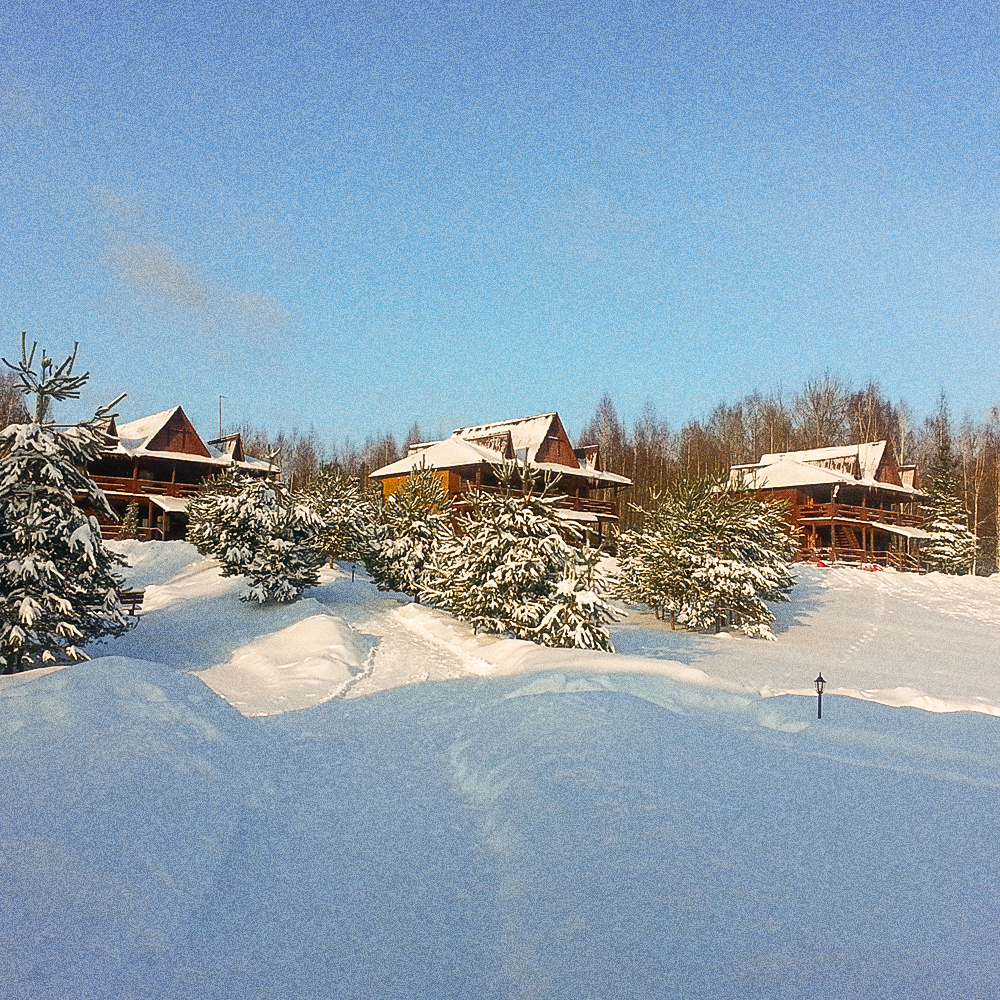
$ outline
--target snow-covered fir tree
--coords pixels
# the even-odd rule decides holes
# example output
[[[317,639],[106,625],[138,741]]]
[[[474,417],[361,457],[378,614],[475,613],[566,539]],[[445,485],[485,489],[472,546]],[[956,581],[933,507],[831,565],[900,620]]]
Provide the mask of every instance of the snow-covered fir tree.
[[[612,650],[607,624],[618,616],[604,598],[610,581],[598,566],[600,554],[586,547],[575,547],[567,542],[567,536],[579,541],[579,530],[558,515],[557,497],[544,488],[536,494],[530,468],[512,465],[497,471],[502,487],[497,493],[471,492],[467,495],[468,510],[457,518],[457,530],[437,551],[425,590],[426,600],[471,623],[477,631],[510,635],[548,645]]]
[[[364,493],[356,479],[348,476],[339,468],[326,468],[297,494],[297,498],[311,508],[319,517],[322,523],[315,537],[315,545],[329,561],[367,562],[374,556],[379,541],[378,520],[379,508],[371,496]]]
[[[137,502],[133,502],[128,504],[118,532],[115,539],[121,541],[135,539],[138,533],[139,519],[139,507]]]
[[[382,520],[367,567],[379,589],[405,593],[419,600],[426,587],[428,567],[437,548],[452,536],[452,507],[448,494],[434,470],[422,466],[404,479],[398,489],[386,498],[381,513]]]
[[[975,559],[978,541],[974,533],[968,529],[968,513],[958,496],[958,483],[955,474],[956,461],[952,453],[949,438],[942,436],[931,471],[930,481],[926,489],[927,499],[922,509],[926,519],[923,528],[933,536],[922,544],[920,556],[922,563],[928,570],[951,574],[962,574],[970,572]]]
[[[0,672],[11,673],[46,664],[88,659],[81,647],[95,637],[121,635],[130,625],[118,598],[123,582],[115,568],[125,562],[104,547],[98,520],[81,509],[81,504],[108,517],[115,517],[102,491],[82,471],[100,455],[107,442],[104,430],[119,399],[98,411],[93,418],[71,426],[58,425],[48,420],[51,402],[77,398],[90,373],[73,374],[76,351],[58,366],[44,352],[36,368],[36,344],[29,354],[23,337],[21,363],[3,362],[17,374],[23,393],[35,396],[35,420],[9,425],[0,432]]]
[[[204,554],[220,560],[223,576],[241,575],[247,578],[249,590],[241,599],[246,601],[283,603],[297,600],[306,588],[317,585],[323,557],[315,545],[315,538],[322,525],[320,517],[307,505],[295,499],[283,483],[250,477],[242,473],[229,471],[206,484],[190,502],[188,539]]]
[[[625,600],[649,604],[674,622],[692,628],[719,628],[724,618],[729,616],[745,634],[773,638],[768,625],[775,619],[765,603],[787,600],[787,592],[795,582],[788,569],[797,547],[780,505],[743,495],[727,482],[709,479],[677,483],[655,499],[652,508],[644,510],[641,530],[624,535],[619,543],[620,593]]]

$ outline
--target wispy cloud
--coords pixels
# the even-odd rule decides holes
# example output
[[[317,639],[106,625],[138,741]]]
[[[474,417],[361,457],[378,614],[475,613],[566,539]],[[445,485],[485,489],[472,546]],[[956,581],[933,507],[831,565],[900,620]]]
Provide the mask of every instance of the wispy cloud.
[[[280,302],[265,294],[254,292],[245,292],[233,295],[231,299],[232,317],[237,328],[249,339],[260,340],[267,339],[287,326],[291,319],[291,314]]]
[[[205,338],[221,344],[235,335],[255,342],[266,343],[288,326],[292,319],[290,311],[274,297],[262,291],[240,289],[214,279],[164,240],[148,236],[158,228],[148,219],[138,198],[130,193],[95,186],[89,192],[92,200],[110,225],[104,232],[106,263],[127,291],[195,326]],[[259,228],[269,235],[275,227],[261,222]]]
[[[162,302],[185,313],[196,315],[204,315],[211,311],[213,298],[209,282],[191,266],[179,258],[169,246],[155,243],[128,242],[112,247],[108,256],[111,266],[120,277],[136,288],[154,296]]]

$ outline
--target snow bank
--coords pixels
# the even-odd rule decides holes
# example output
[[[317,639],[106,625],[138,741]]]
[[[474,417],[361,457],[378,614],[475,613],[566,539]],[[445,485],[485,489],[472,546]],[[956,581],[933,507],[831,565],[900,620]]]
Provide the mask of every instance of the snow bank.
[[[217,665],[194,674],[246,716],[267,716],[318,705],[344,692],[358,674],[362,674],[371,645],[340,619],[326,615],[315,615],[235,649],[229,663]]]
[[[89,646],[90,656],[116,655],[157,662],[194,672],[246,715],[268,715],[314,705],[337,696],[356,698],[423,682],[547,673],[538,691],[575,690],[575,683],[637,694],[649,700],[682,698],[673,690],[663,696],[663,684],[641,683],[643,676],[688,686],[691,699],[755,699],[789,695],[814,697],[812,679],[821,671],[828,682],[827,694],[934,712],[973,712],[1000,716],[1000,671],[996,671],[996,649],[1000,647],[1000,578],[953,577],[800,566],[790,603],[775,606],[777,643],[765,643],[738,635],[674,632],[647,609],[631,608],[625,621],[611,629],[617,653],[540,647],[530,642],[472,633],[471,627],[440,611],[376,591],[361,569],[329,567],[306,599],[287,606],[250,606],[238,600],[242,579],[220,577],[218,566],[185,542],[114,543],[133,563],[126,573],[130,585],[147,588],[139,627],[124,636]],[[14,678],[0,678],[0,690],[43,676],[46,671],[33,671]]]

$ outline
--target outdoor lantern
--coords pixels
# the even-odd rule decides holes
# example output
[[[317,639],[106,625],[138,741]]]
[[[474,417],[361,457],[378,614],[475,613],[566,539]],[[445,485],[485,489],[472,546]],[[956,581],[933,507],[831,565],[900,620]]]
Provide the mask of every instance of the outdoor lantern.
[[[818,697],[817,718],[822,719],[822,696],[826,682],[821,673],[815,678],[814,684]]]

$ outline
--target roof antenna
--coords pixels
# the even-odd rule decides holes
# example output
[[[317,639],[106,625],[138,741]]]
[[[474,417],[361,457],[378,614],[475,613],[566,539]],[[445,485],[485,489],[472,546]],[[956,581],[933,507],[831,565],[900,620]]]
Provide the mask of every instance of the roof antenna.
[[[219,399],[219,439],[221,440],[223,436],[223,428],[222,407],[222,403],[223,399],[227,399],[229,398],[220,394]]]

